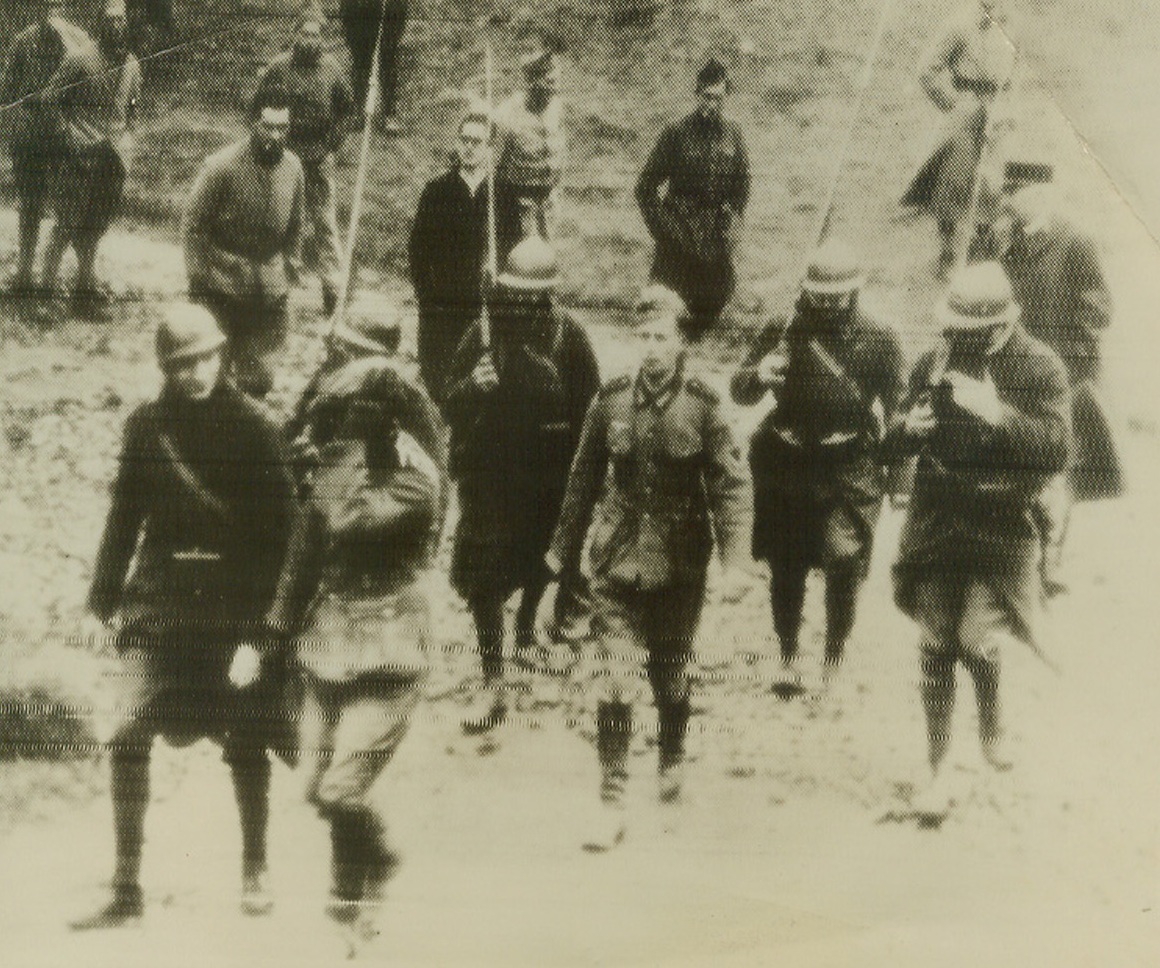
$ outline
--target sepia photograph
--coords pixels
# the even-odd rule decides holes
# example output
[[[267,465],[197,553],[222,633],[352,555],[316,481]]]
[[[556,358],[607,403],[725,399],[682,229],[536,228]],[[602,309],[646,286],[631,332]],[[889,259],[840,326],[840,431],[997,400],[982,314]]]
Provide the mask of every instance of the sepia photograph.
[[[0,30],[0,963],[7,968],[323,968],[354,963],[452,968],[848,968],[1150,968],[1160,963],[1160,638],[1152,580],[1160,523],[1160,107],[1160,7],[1129,0],[2,0]]]

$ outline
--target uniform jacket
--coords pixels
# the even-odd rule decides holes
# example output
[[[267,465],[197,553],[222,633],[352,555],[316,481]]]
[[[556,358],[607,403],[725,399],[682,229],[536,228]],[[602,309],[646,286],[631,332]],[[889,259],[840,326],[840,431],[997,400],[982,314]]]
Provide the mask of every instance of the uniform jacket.
[[[48,84],[46,98],[56,111],[66,150],[75,154],[83,154],[105,143],[120,149],[119,137],[125,129],[126,121],[121,112],[121,72],[105,58],[95,43],[70,46]]]
[[[729,120],[711,121],[694,112],[663,130],[637,181],[636,195],[644,220],[659,247],[670,246],[701,263],[730,262],[739,221],[747,205],[750,188],[750,174],[745,144],[739,128]],[[658,194],[662,186],[667,186],[663,198]]]
[[[421,195],[409,239],[410,274],[420,312],[418,355],[429,389],[438,394],[456,350],[468,326],[479,314],[481,303],[481,282],[488,241],[487,211],[488,188],[485,180],[472,194],[455,166],[447,172],[427,183]]]
[[[11,116],[7,121],[9,143],[16,149],[41,148],[51,150],[62,136],[59,127],[59,119],[49,108],[49,101],[42,96],[52,80],[68,50],[93,46],[93,41],[79,26],[54,17],[48,26],[36,23],[21,31],[14,39],[0,79],[0,104],[14,105],[5,112]]]
[[[366,356],[338,365],[326,365],[313,380],[297,411],[296,434],[314,442],[325,455],[334,442],[352,438],[370,442],[390,446],[401,431],[423,446],[437,475],[435,481],[419,469],[399,467],[395,452],[376,462],[392,470],[367,484],[373,490],[352,495],[352,500],[372,502],[380,512],[388,507],[401,527],[382,533],[335,534],[317,505],[309,499],[298,524],[267,624],[281,635],[299,631],[298,663],[317,678],[340,683],[366,677],[414,676],[425,668],[430,635],[430,606],[421,581],[431,563],[445,509],[446,465],[438,414],[425,392],[386,356]]]
[[[987,358],[986,369],[1005,408],[1000,424],[990,427],[956,407],[936,389],[934,398],[938,427],[921,448],[913,493],[899,548],[896,594],[904,610],[912,612],[914,586],[926,569],[950,567],[966,575],[996,580],[999,593],[1024,604],[1013,607],[1020,614],[1035,596],[1019,584],[1035,574],[1026,567],[1038,554],[1039,540],[1032,507],[1049,478],[1063,470],[1068,460],[1070,403],[1065,369],[1054,352],[1017,326],[1004,346]],[[921,358],[912,374],[908,394],[911,401],[927,391],[944,355],[935,350]],[[903,436],[901,416],[888,434],[887,448],[916,448]]]
[[[981,152],[988,111],[1004,110],[994,103],[997,94],[1009,87],[1014,67],[1014,50],[998,25],[990,21],[982,28],[980,11],[976,6],[966,13],[949,19],[922,60],[919,79],[930,99],[946,114],[931,151],[910,184],[902,204],[930,206],[938,218],[957,219],[967,207]],[[1001,170],[1003,121],[996,116],[991,127],[994,143],[989,153],[994,165]],[[999,180],[991,176],[990,181],[997,185]]]
[[[519,190],[547,192],[559,182],[565,159],[566,142],[562,119],[562,105],[559,97],[553,97],[543,112],[538,114],[526,108],[526,92],[518,91],[496,108],[495,118],[497,126],[496,163],[496,180]]]
[[[291,123],[288,146],[305,165],[317,165],[340,147],[346,124],[354,109],[353,96],[345,72],[335,57],[324,52],[314,65],[302,64],[291,49],[275,57],[260,76],[256,98],[270,91],[280,91],[289,98]]]
[[[758,403],[767,392],[757,373],[763,358],[780,347],[789,359],[786,380],[769,415],[755,432],[749,451],[755,492],[754,554],[766,558],[774,551],[779,531],[789,533],[780,520],[782,514],[796,514],[802,504],[842,509],[860,523],[867,553],[877,519],[885,483],[878,449],[888,421],[892,418],[902,390],[902,355],[895,333],[856,308],[851,319],[839,327],[801,311],[788,323],[775,319],[760,333],[731,384],[733,399],[744,406]]]
[[[183,224],[185,256],[191,291],[240,299],[260,299],[273,302],[287,296],[292,272],[296,274],[300,258],[303,226],[304,176],[300,160],[289,150],[272,168],[258,164],[248,137],[217,152],[206,161],[192,189]]]
[[[685,374],[683,357],[659,396],[651,395],[640,377],[622,377],[608,383],[593,402],[587,416],[548,559],[554,569],[568,568],[578,561],[591,525],[589,562],[592,578],[648,589],[703,583],[714,543],[723,562],[738,565],[747,559],[745,544],[752,498],[740,451],[723,416],[717,394],[698,379]]]
[[[177,622],[219,627],[255,623],[267,610],[282,565],[294,510],[294,488],[278,430],[253,402],[225,382],[205,402],[180,401],[165,395],[136,409],[128,419],[109,512],[88,598],[89,609],[106,621],[120,610],[127,628],[163,632]],[[186,465],[182,473],[174,454]]]

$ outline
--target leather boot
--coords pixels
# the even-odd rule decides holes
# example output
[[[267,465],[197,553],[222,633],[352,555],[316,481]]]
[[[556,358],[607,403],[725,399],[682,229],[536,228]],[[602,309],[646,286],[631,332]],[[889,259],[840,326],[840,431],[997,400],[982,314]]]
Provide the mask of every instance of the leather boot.
[[[597,709],[597,748],[601,771],[601,808],[583,845],[584,849],[591,852],[604,852],[612,849],[622,841],[626,830],[624,814],[624,794],[627,781],[627,765],[632,726],[632,707],[622,702],[599,702]]]
[[[658,702],[659,733],[658,738],[658,797],[661,803],[674,803],[680,801],[684,776],[684,742],[691,711],[691,705],[688,699],[675,702]]]
[[[269,808],[270,764],[264,754],[230,763],[242,835],[242,880],[240,906],[242,913],[251,916],[261,916],[269,913],[274,905],[268,882],[266,842]]]
[[[983,661],[975,664],[971,671],[974,683],[978,714],[978,728],[981,751],[986,762],[998,773],[1010,770],[1013,764],[1006,754],[1003,736],[999,690],[999,666],[996,662]]]

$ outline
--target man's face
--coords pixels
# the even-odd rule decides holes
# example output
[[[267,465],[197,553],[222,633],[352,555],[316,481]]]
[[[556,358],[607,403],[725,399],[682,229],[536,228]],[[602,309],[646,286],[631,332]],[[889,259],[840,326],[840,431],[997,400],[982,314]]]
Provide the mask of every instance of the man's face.
[[[831,293],[822,293],[803,289],[803,300],[806,306],[824,316],[831,317],[837,316],[846,312],[851,308],[854,296],[853,292]]]
[[[109,41],[117,45],[124,45],[127,34],[127,23],[126,16],[122,13],[105,13],[104,18],[105,35]]]
[[[727,93],[728,84],[724,81],[718,83],[702,87],[697,91],[698,110],[702,117],[709,119],[716,119],[722,116],[724,103]]]
[[[190,401],[203,401],[212,394],[220,379],[223,361],[221,349],[216,348],[202,354],[182,358],[171,362],[164,367],[168,386],[178,398]]]
[[[642,361],[664,364],[669,363],[680,350],[680,341],[677,334],[676,320],[671,313],[662,308],[652,308],[641,311],[642,318],[633,331],[633,337],[642,352]]]
[[[467,171],[476,171],[485,163],[487,152],[487,128],[483,123],[472,121],[463,124],[460,130],[457,143],[458,153],[461,167]]]
[[[294,44],[296,53],[304,59],[310,62],[316,62],[321,55],[323,43],[322,38],[322,25],[315,21],[304,21],[300,27],[296,36]]]
[[[281,159],[289,133],[290,123],[289,108],[264,107],[253,126],[253,141],[259,157],[269,163],[274,163]]]

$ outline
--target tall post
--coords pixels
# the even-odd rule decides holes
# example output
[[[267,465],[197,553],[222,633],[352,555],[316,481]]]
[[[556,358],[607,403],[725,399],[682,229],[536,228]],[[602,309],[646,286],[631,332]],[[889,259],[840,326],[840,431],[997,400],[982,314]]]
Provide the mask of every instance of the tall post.
[[[485,95],[488,123],[488,135],[486,157],[487,210],[487,269],[481,308],[480,326],[482,347],[486,349],[490,347],[491,330],[490,323],[490,304],[492,293],[497,277],[497,246],[494,149],[495,145],[494,97],[493,84],[493,48],[490,21],[485,27],[484,41],[485,49]]]

